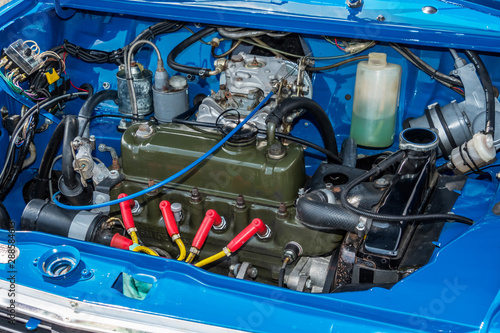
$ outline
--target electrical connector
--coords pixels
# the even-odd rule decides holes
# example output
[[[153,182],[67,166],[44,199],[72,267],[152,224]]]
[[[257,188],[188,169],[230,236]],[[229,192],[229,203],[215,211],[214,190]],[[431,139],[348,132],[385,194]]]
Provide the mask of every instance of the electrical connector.
[[[53,67],[50,72],[46,72],[45,74],[48,84],[50,85],[56,82],[60,79],[60,77],[57,73]]]

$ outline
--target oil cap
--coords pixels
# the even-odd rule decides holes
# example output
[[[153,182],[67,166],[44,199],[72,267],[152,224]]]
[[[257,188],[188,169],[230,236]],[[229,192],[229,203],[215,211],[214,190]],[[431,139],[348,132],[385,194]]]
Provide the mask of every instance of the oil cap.
[[[255,146],[258,129],[256,125],[252,123],[248,122],[237,132],[227,141],[226,145],[230,147],[240,147]],[[239,123],[229,121],[222,125],[221,132],[225,136],[231,132]]]

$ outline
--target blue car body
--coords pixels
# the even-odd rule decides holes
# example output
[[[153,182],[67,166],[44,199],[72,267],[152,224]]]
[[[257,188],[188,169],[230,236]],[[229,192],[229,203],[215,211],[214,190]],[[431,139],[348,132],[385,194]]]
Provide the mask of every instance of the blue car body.
[[[491,181],[470,173],[451,211],[475,220],[474,226],[446,222],[429,263],[388,289],[375,287],[362,291],[322,294],[302,293],[269,285],[217,275],[181,262],[137,254],[97,244],[70,239],[34,231],[21,231],[20,219],[24,208],[23,187],[38,172],[40,156],[31,167],[23,171],[4,203],[14,223],[11,230],[0,230],[0,244],[8,245],[11,238],[20,253],[14,264],[1,263],[1,305],[7,316],[10,304],[9,288],[15,288],[16,324],[0,323],[0,332],[21,331],[26,328],[41,331],[48,326],[92,332],[124,331],[131,332],[204,331],[301,332],[494,332],[500,329],[500,268],[495,264],[500,251],[500,223],[492,208],[500,200],[499,183],[496,175],[500,166],[487,168]],[[447,48],[476,50],[480,53],[494,84],[500,84],[500,3],[496,1],[414,1],[364,0],[360,7],[351,8],[343,1],[280,0],[228,1],[193,0],[167,1],[58,0],[50,1],[13,0],[0,8],[0,47],[4,48],[17,39],[36,40],[42,50],[47,50],[67,39],[89,49],[113,50],[122,47],[148,26],[165,19],[184,22],[192,29],[209,24],[301,33],[313,56],[326,56],[340,52],[335,46],[326,42],[320,36],[334,36],[378,41],[373,50],[388,53],[388,60],[403,67],[402,86],[395,133],[403,131],[403,119],[421,116],[428,105],[436,102],[446,104],[461,97],[421,72],[386,44],[392,42],[406,44],[428,63],[446,74],[454,68]],[[353,100],[343,97],[354,93],[356,65],[313,75],[314,100],[324,107],[334,127],[338,142],[349,136]],[[64,280],[47,279],[37,263],[43,253],[62,245],[71,246],[78,251],[80,270],[83,266],[88,275],[75,275]],[[66,66],[75,86],[88,81],[98,90],[107,85],[116,88],[116,66],[109,64],[90,64],[68,57]],[[153,284],[144,300],[128,298],[115,288],[117,278],[124,273]],[[19,111],[22,105],[34,106],[32,101],[14,92],[4,81],[0,81],[0,106]],[[213,60],[207,57],[209,46],[197,44],[179,57],[179,62],[210,67]],[[211,76],[201,83],[197,77],[189,84],[190,106],[195,95],[218,89],[219,81]],[[321,145],[321,137],[307,120],[299,120],[291,133]],[[156,44],[165,54],[191,33],[181,29],[169,38],[158,37]],[[120,150],[121,133],[99,131],[96,139]],[[148,52],[141,52],[136,59],[146,67],[153,67],[157,59]],[[51,129],[36,136],[36,146],[40,153],[50,140]],[[6,155],[10,135],[2,127],[0,138],[0,156]],[[306,173],[311,176],[320,164],[316,158],[306,155]],[[76,114],[83,101],[77,100],[65,106],[64,114]],[[53,129],[62,117],[42,111],[41,120],[49,119]],[[92,123],[92,130],[106,124],[117,124],[119,120],[103,118]],[[96,156],[108,165],[112,164],[108,153],[96,152]],[[117,110],[110,102],[96,113]],[[438,11],[429,15],[422,9],[427,5]],[[370,149],[359,149],[358,154],[374,154]],[[317,60],[315,66],[327,65],[329,60]],[[176,73],[167,67],[170,76]],[[389,150],[398,149],[395,143]]]

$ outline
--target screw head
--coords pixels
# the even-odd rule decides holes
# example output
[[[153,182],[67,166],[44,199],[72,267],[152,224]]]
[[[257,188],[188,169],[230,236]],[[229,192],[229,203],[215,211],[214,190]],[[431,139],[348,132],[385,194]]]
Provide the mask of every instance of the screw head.
[[[106,198],[104,197],[105,196],[100,194],[96,196],[95,201],[96,204],[100,204],[105,202],[106,200]]]

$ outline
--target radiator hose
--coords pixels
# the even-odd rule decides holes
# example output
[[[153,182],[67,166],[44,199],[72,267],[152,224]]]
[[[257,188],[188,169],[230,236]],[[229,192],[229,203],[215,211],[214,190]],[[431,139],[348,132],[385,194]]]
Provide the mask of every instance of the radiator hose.
[[[342,230],[350,232],[355,232],[356,228],[359,223],[359,216],[338,204],[328,202],[326,196],[320,191],[315,191],[305,195],[298,200],[296,206],[298,220],[305,226],[312,229],[320,231],[327,231]]]

